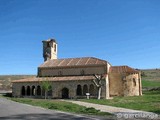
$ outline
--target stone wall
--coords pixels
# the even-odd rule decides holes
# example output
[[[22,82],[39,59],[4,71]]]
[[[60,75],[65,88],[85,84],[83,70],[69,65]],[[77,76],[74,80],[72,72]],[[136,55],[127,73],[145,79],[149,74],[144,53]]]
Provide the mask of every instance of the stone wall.
[[[97,97],[97,87],[94,85],[93,80],[83,80],[85,81],[79,80],[75,80],[71,81],[52,81],[51,83],[52,89],[52,93],[51,98],[63,98],[62,91],[64,88],[68,89],[68,98],[77,98],[86,97],[86,92],[91,94],[91,97]],[[36,95],[38,94],[37,91],[38,86],[40,86],[42,88],[42,84],[38,82],[20,82],[22,83],[18,82],[20,83],[13,83],[13,96],[18,97],[42,97],[42,89],[41,90],[41,94],[40,96]],[[102,80],[102,85],[103,83],[101,97],[107,99],[109,95],[106,94],[109,93],[109,90],[107,93],[106,88],[106,80]],[[82,93],[81,95],[77,95],[77,86],[80,85],[82,90],[81,93]],[[22,95],[22,89],[23,85],[25,88],[25,95]],[[35,88],[35,95],[32,95],[32,89],[33,85]],[[27,89],[28,85],[30,89],[30,95],[27,95]],[[87,86],[87,90],[83,87],[86,86]]]
[[[109,86],[110,96],[130,96],[141,95],[141,81],[139,75],[140,74],[128,74],[112,73],[113,74],[109,74]]]
[[[111,73],[113,74],[109,74],[109,88],[110,96],[122,96],[123,94],[123,87],[122,84],[123,86],[122,80],[122,76],[121,75],[116,73]]]
[[[122,80],[124,81],[123,84],[124,96],[136,96],[140,95],[140,90],[139,89],[140,85],[139,81],[140,81],[139,75],[137,74],[131,74],[126,76],[126,80]]]
[[[99,74],[103,74],[107,73],[107,66],[91,66],[89,67],[81,67],[75,68],[77,67],[73,68],[75,67],[69,68],[71,67],[65,68],[39,68],[38,71],[38,76],[46,77],[51,76],[62,76],[60,75],[64,76],[73,75],[71,76],[76,75],[88,75]]]

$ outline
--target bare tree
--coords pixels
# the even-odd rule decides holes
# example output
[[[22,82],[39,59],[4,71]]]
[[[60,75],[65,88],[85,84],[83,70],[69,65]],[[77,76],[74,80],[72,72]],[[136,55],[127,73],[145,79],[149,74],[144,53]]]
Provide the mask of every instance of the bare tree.
[[[101,97],[101,88],[102,90],[101,86],[102,88],[102,83],[101,82],[103,78],[103,75],[95,75],[94,73],[94,77],[97,78],[93,80],[93,81],[96,86],[98,90],[98,94],[97,99],[100,99]]]

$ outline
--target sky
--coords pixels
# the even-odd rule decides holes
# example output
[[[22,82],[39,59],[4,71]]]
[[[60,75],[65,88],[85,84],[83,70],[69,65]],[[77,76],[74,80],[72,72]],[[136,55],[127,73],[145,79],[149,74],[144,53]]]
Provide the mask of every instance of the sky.
[[[127,65],[134,68],[145,69],[160,68],[160,0],[0,0],[0,74],[5,75],[16,74],[14,75],[25,74],[37,74],[37,67],[43,63],[42,48],[42,41],[51,38],[57,39],[58,47],[58,58],[90,57],[96,57],[107,61],[114,66]]]

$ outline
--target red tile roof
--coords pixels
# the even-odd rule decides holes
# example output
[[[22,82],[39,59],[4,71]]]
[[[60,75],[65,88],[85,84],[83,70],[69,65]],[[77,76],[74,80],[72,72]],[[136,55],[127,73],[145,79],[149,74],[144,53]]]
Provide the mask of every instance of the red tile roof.
[[[111,66],[109,72],[112,73],[139,73],[139,71],[127,66]]]
[[[40,68],[43,67],[65,67],[78,66],[82,66],[97,65],[107,65],[107,61],[92,57],[85,57],[81,58],[75,58],[59,59],[55,59],[49,60],[45,62],[39,66]]]
[[[29,82],[39,82],[44,80],[55,81],[66,81],[79,80],[77,81],[82,80],[92,80],[96,78],[93,76],[68,76],[64,77],[36,77],[24,79],[11,81],[14,83]]]

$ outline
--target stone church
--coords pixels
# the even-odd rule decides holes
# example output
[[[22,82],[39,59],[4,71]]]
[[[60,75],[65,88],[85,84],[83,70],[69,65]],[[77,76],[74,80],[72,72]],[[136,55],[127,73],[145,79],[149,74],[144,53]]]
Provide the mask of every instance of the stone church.
[[[86,93],[92,98],[96,98],[98,93],[98,88],[96,82],[96,76],[102,76],[100,81],[101,83],[101,98],[106,99],[110,97],[117,96],[137,96],[142,95],[142,91],[141,78],[140,72],[128,66],[113,66],[108,62],[104,60],[93,57],[72,58],[60,59],[57,58],[57,50],[58,46],[55,39],[51,39],[43,41],[43,51],[44,63],[39,66],[38,69],[37,77],[30,78],[18,80],[13,81],[12,89],[12,93],[14,97],[27,97],[44,98],[44,91],[42,88],[42,81],[46,80],[50,82],[51,88],[47,95],[51,98],[86,98]]]

